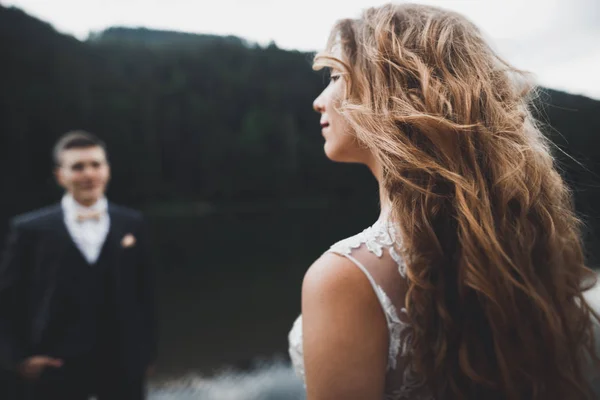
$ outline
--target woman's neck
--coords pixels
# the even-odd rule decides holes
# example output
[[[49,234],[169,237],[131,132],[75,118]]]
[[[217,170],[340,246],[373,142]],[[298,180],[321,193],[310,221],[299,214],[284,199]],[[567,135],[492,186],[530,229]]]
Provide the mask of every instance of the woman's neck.
[[[379,188],[380,206],[380,218],[384,218],[388,216],[390,212],[391,208],[391,204],[386,192],[383,186],[383,170],[381,166],[374,157],[366,164],[374,176],[378,183]]]

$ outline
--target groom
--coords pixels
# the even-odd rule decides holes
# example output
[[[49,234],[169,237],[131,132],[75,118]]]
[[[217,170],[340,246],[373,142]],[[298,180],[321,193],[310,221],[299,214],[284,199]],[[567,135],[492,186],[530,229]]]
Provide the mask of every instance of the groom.
[[[156,331],[152,274],[145,250],[147,245],[142,228],[141,213],[108,202],[104,195],[110,176],[105,146],[97,137],[81,130],[65,134],[54,148],[55,173],[58,182],[66,191],[61,203],[12,219],[8,242],[0,263],[0,365],[20,382],[18,398],[34,400],[83,400],[94,394],[100,400],[136,400],[145,398],[145,377],[156,358]],[[0,398],[5,399],[10,391],[0,387]]]

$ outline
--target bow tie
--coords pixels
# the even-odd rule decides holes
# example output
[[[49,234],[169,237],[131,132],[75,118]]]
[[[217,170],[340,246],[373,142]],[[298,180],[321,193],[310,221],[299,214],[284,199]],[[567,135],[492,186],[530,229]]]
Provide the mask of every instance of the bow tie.
[[[99,221],[100,219],[104,214],[104,212],[100,211],[90,211],[92,212],[88,212],[78,213],[76,217],[77,222],[81,223],[87,221],[93,220],[95,221]]]

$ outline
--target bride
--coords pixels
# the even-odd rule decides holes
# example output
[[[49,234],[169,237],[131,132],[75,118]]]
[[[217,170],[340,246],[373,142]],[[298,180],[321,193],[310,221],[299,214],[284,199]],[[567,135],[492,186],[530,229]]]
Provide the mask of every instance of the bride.
[[[332,246],[307,272],[302,287],[302,313],[289,334],[291,358],[298,373],[304,378],[308,400],[397,399],[593,399],[594,371],[600,371],[593,339],[599,318],[582,294],[594,284],[595,274],[584,265],[579,219],[574,214],[570,193],[557,171],[547,143],[529,111],[532,88],[523,74],[499,58],[484,40],[479,30],[461,15],[430,6],[404,4],[368,9],[359,20],[342,20],[334,27],[326,50],[315,57],[315,69],[330,68],[331,82],[313,103],[320,115],[325,154],[333,161],[366,164],[380,184],[381,216],[371,227]]]

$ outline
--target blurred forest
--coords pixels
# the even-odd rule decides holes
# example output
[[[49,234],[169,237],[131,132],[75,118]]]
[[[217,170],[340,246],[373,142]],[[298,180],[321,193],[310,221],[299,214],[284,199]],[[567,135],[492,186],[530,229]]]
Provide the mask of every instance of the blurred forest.
[[[56,139],[68,130],[79,128],[94,132],[107,142],[114,173],[109,195],[115,201],[146,209],[174,208],[191,203],[202,207],[245,202],[278,205],[295,201],[335,203],[370,201],[375,197],[376,185],[365,167],[334,164],[325,158],[318,123],[319,117],[312,109],[312,101],[326,83],[326,76],[311,70],[312,54],[280,49],[274,44],[264,47],[238,38],[136,29],[114,28],[93,34],[84,42],[55,31],[49,24],[27,15],[19,9],[0,6],[0,156],[2,196],[0,200],[0,221],[6,221],[10,216],[56,201],[61,195],[53,180],[50,150]],[[566,177],[574,189],[578,209],[589,225],[588,246],[594,251],[600,244],[594,233],[600,230],[600,213],[596,205],[600,203],[600,101],[544,88],[537,105],[539,118],[547,124],[546,132],[557,145],[556,154]]]

